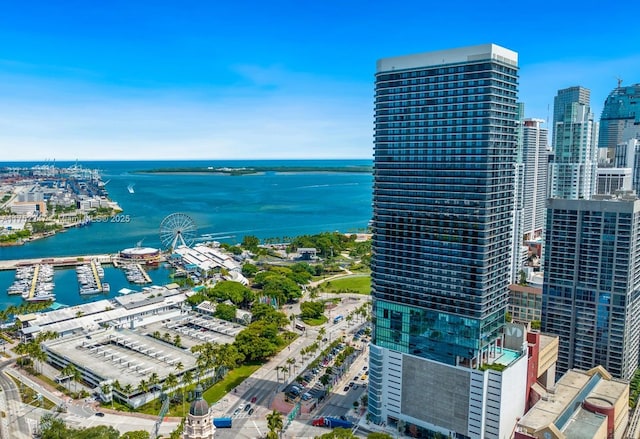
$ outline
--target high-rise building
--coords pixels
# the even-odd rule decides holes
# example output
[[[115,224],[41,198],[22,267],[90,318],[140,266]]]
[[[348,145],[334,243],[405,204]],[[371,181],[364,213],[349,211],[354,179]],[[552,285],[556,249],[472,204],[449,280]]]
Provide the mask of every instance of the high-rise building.
[[[546,209],[545,204],[547,196],[547,175],[549,151],[547,129],[542,127],[543,119],[523,118],[524,106],[520,102],[518,114],[518,143],[516,155],[515,174],[516,179],[515,192],[515,202],[513,228],[514,232],[514,250],[512,256],[512,270],[511,283],[519,283],[522,269],[529,256],[529,249],[524,243],[542,238]]]
[[[554,101],[553,154],[549,169],[551,174],[550,183],[550,198],[578,199],[590,199],[596,190],[596,173],[598,157],[597,142],[597,135],[598,129],[593,117],[588,100],[589,94],[588,90],[581,87],[573,87],[559,91]]]
[[[559,90],[554,100],[553,127],[555,130],[556,123],[564,121],[567,108],[567,105],[577,103],[589,106],[590,104],[590,90],[580,86],[575,86]]]
[[[563,373],[572,368],[589,369],[598,365],[604,366],[613,376],[629,380],[639,365],[640,328],[640,249],[636,244],[640,239],[640,202],[631,192],[615,198],[584,200],[549,199],[546,231],[542,316],[542,330],[560,336],[558,371]]]
[[[631,86],[619,86],[612,91],[606,99],[604,105],[600,121],[599,148],[603,148],[608,150],[609,157],[613,156],[616,146],[621,143],[624,143],[632,137],[625,137],[624,132],[627,128],[640,125],[640,84],[636,84]]]
[[[374,422],[384,422],[417,435],[431,430],[461,438],[501,438],[510,432],[524,409],[527,355],[521,350],[509,351],[502,342],[510,276],[514,201],[516,137],[517,54],[510,50],[490,44],[478,46],[382,59],[378,61],[375,84],[375,110],[372,285],[374,330],[370,353],[369,415]]]
[[[523,122],[523,159],[524,167],[523,186],[524,201],[523,212],[524,216],[523,229],[525,239],[530,240],[542,236],[542,230],[545,224],[547,190],[548,148],[548,132],[546,128],[542,127],[543,119],[526,118]]]

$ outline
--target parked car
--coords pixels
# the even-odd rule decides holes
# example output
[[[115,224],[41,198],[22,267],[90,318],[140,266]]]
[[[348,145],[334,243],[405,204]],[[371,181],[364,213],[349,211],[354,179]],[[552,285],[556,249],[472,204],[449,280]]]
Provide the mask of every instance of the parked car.
[[[251,408],[251,404],[247,404],[244,408],[244,411],[249,411]]]
[[[105,414],[101,412],[97,412],[94,414],[98,417],[104,417],[105,415]]]
[[[350,390],[351,387],[349,386],[345,386],[343,390],[346,392]]]

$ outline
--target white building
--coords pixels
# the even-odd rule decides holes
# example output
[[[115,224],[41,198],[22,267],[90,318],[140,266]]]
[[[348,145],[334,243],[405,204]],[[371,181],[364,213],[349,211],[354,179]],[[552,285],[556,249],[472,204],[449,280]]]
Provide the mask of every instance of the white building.
[[[598,134],[598,126],[591,111],[588,98],[575,100],[567,99],[560,100],[556,98],[555,105],[561,108],[554,108],[554,121],[553,154],[549,169],[550,173],[550,186],[549,197],[567,199],[589,199],[596,191],[596,172],[598,156],[597,142]],[[558,95],[560,96],[564,90],[559,90]]]

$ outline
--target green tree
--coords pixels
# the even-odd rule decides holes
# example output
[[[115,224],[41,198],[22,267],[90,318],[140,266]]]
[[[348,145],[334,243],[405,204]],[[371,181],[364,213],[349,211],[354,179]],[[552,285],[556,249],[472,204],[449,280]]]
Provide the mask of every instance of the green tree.
[[[260,240],[256,236],[250,235],[245,235],[242,241],[242,245],[244,248],[253,252],[257,251],[258,247],[260,244]]]
[[[254,321],[263,321],[269,323],[275,324],[279,328],[287,326],[289,322],[286,315],[282,312],[276,310],[271,306],[267,304],[259,303],[255,303],[251,309]]]
[[[301,317],[304,319],[316,319],[322,316],[324,312],[325,306],[323,302],[306,301],[300,303]]]
[[[214,316],[220,319],[232,322],[235,320],[237,307],[223,303],[218,303],[215,308]]]
[[[254,299],[254,294],[250,289],[238,282],[232,281],[222,281],[217,283],[213,289],[208,293],[219,301],[229,300],[235,304],[240,304],[249,302]]]
[[[266,278],[263,285],[263,291],[266,296],[277,298],[279,303],[282,304],[298,298],[302,297],[302,289],[297,283],[289,278],[282,275],[273,275]]]
[[[331,382],[332,378],[330,374],[326,373],[325,374],[321,376],[319,380],[325,388]]]
[[[385,433],[374,432],[367,434],[367,439],[392,439],[394,438],[390,435]]]
[[[279,433],[281,432],[284,426],[283,417],[281,413],[274,409],[271,413],[266,416],[268,429],[271,436],[266,436],[269,437],[277,438]]]
[[[251,324],[237,335],[234,344],[239,352],[243,354],[249,361],[263,360],[270,357],[277,352],[279,346],[283,344],[277,326],[263,321],[258,321]]]
[[[137,431],[132,431],[123,433],[120,439],[150,439],[150,435],[149,432],[142,430],[135,430]]]
[[[357,439],[357,436],[354,435],[350,429],[340,428],[336,428],[331,431],[315,438],[318,439]]]
[[[250,278],[255,276],[259,269],[256,265],[249,263],[245,263],[242,267],[242,274],[246,277]]]

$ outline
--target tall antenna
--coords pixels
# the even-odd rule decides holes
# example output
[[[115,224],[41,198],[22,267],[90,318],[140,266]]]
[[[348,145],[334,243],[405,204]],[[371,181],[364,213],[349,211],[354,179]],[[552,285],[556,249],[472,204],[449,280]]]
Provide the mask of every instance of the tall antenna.
[[[623,80],[623,79],[619,77],[615,78],[617,79],[617,87],[620,88],[622,84]]]

